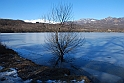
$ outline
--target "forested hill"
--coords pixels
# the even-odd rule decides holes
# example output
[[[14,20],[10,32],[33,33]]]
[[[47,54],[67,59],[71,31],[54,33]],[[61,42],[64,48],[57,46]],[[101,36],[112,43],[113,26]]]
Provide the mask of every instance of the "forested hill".
[[[74,20],[73,28],[74,26],[73,31],[82,32],[124,32],[124,18],[115,18],[110,17],[103,19],[99,20],[93,19],[82,19],[75,21]],[[52,32],[55,28],[54,26],[56,25],[56,27],[60,25],[57,24],[52,24],[42,23],[37,22],[35,23],[31,23],[25,22],[21,20],[3,19],[0,19],[0,32],[3,33],[9,33],[24,32]],[[60,30],[65,32],[66,30],[67,32],[67,27],[65,27]],[[67,25],[70,23],[68,22],[65,24]]]
[[[16,32],[39,32],[46,31],[44,30],[45,26],[44,28],[44,23],[27,23],[21,20],[17,20],[7,19],[0,19],[0,30],[1,34],[3,32],[9,33]]]

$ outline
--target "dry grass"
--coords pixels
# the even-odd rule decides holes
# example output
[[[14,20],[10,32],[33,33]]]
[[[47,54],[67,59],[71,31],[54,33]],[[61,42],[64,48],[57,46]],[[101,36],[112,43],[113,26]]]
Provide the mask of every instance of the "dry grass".
[[[70,75],[70,71],[68,69],[60,68],[51,68],[44,66],[35,64],[35,63],[29,60],[23,58],[18,55],[17,53],[10,49],[8,49],[4,46],[0,45],[0,66],[4,67],[5,68],[0,71],[0,72],[8,70],[9,68],[13,68],[17,69],[19,77],[20,77],[24,80],[30,79],[34,79],[32,81],[33,83],[37,81],[35,80],[40,80],[44,81],[49,80],[58,80],[67,81],[69,82],[71,80],[80,80],[85,79],[85,83],[91,83],[89,79],[85,76],[80,76]]]

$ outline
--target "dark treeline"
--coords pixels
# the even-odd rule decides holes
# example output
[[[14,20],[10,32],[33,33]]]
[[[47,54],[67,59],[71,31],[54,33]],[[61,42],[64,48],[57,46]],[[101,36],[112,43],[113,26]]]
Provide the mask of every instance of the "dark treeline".
[[[27,23],[21,20],[17,20],[5,19],[0,19],[0,32],[3,33],[11,33],[26,32],[53,32],[56,27],[60,25],[59,24],[55,24],[39,23],[40,22],[32,23]],[[106,24],[102,23],[104,24],[99,23],[95,24],[88,23],[80,25],[75,23],[72,25],[74,26],[73,30],[70,31],[81,32],[124,32],[124,23],[119,25],[111,24]],[[64,28],[63,28],[59,31],[63,32],[67,32],[68,23],[66,23]]]

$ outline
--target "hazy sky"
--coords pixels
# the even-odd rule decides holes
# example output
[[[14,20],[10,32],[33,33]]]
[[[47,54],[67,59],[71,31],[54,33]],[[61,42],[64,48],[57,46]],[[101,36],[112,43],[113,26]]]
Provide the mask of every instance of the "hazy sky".
[[[124,17],[124,0],[0,0],[0,18],[6,18],[17,19],[26,20],[37,19],[41,19],[44,14],[47,14],[47,11],[48,13],[53,4],[58,4],[62,2],[63,3],[71,3],[73,6],[73,14],[72,14],[75,20],[77,20],[83,18],[90,18],[101,19],[109,16],[114,17]]]

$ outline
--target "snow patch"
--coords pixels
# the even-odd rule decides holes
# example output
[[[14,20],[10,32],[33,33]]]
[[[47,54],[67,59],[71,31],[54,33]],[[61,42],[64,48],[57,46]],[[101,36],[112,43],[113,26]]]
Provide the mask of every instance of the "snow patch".
[[[19,76],[18,78],[17,70],[13,68],[10,68],[10,70],[4,72],[0,72],[0,83],[30,83],[32,81],[30,80],[23,81]]]
[[[91,19],[93,20],[90,21],[97,21],[95,20]]]
[[[0,70],[1,70],[5,67],[0,66]]]
[[[18,78],[17,70],[13,68],[10,68],[10,69],[4,72],[0,72],[0,83],[31,83],[32,79],[31,79],[24,81],[19,77]],[[44,82],[48,83],[67,83],[69,82],[58,80],[48,80]],[[71,80],[71,82],[76,83],[84,83],[84,80],[79,81],[75,80]],[[41,80],[37,80],[37,83],[42,83],[42,81]],[[3,67],[1,66],[0,66],[1,68]]]

